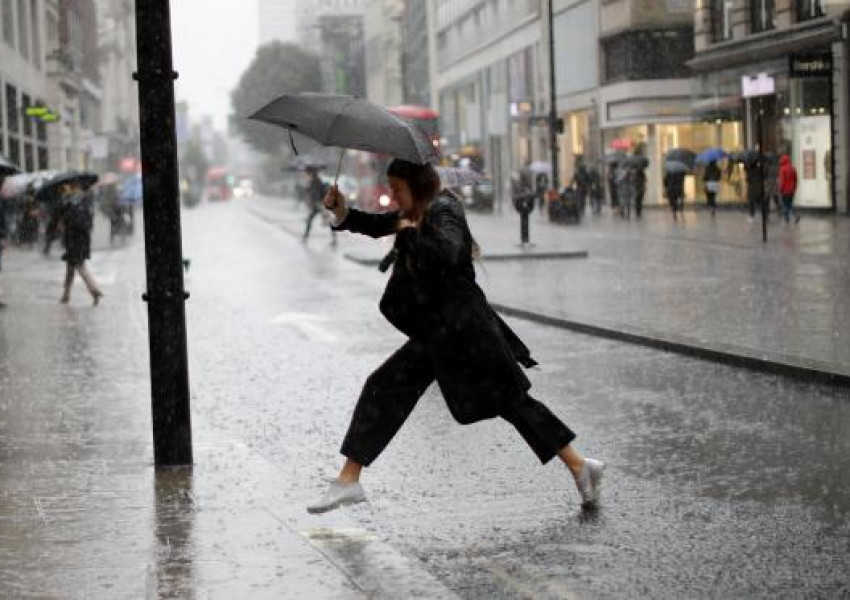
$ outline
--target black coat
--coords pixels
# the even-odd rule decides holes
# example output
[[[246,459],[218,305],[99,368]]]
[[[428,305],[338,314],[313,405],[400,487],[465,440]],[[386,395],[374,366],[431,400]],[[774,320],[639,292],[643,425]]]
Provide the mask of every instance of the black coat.
[[[536,364],[525,345],[491,308],[476,281],[472,258],[473,241],[461,205],[453,198],[441,194],[432,201],[419,229],[407,228],[398,233],[395,245],[398,255],[380,305],[381,312],[393,325],[412,339],[421,340],[427,345],[437,381],[451,413],[459,423],[470,423],[497,416],[505,404],[523,401],[531,385],[518,363],[530,368]],[[378,238],[396,233],[399,213],[372,214],[350,208],[346,218],[337,228]]]
[[[91,250],[91,233],[93,225],[93,200],[90,193],[78,193],[66,200],[63,205],[61,217],[64,225],[64,238],[65,252],[61,258],[70,264],[78,265],[89,259]]]

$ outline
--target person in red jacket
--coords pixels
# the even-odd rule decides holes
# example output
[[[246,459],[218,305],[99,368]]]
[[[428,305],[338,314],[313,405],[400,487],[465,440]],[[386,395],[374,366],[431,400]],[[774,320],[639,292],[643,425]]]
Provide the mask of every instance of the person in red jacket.
[[[778,183],[784,211],[784,216],[786,223],[790,223],[791,214],[793,214],[795,223],[799,222],[800,216],[793,210],[793,201],[797,186],[797,172],[788,155],[784,153],[780,160]]]

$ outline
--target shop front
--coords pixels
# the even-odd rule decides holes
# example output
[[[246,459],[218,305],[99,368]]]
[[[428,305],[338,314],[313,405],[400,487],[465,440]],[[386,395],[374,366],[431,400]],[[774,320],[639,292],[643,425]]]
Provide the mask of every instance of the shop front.
[[[741,121],[716,119],[710,122],[704,121],[669,123],[653,123],[606,129],[602,136],[605,153],[641,154],[648,159],[647,176],[647,194],[644,201],[646,206],[667,205],[663,194],[664,158],[671,149],[682,148],[691,150],[698,154],[704,150],[715,147],[738,149],[742,148],[743,130]],[[742,201],[745,193],[743,172],[739,165],[730,162],[721,166],[724,174],[720,197],[722,202],[731,203]],[[685,181],[685,202],[693,204],[705,201],[704,185],[702,180],[703,168],[699,165],[693,173],[688,174]]]
[[[716,118],[721,128],[715,139],[723,149],[729,152],[762,147],[769,160],[777,161],[782,154],[788,154],[798,172],[799,182],[794,204],[806,208],[831,210],[835,208],[833,149],[833,72],[831,50],[827,47],[819,50],[785,56],[777,59],[705,74],[698,79],[697,95],[694,101],[695,115],[706,123]],[[720,200],[727,202],[744,202],[746,195],[742,165],[726,165]],[[771,80],[772,92],[761,97],[743,98],[743,78],[751,78],[764,74]],[[762,116],[762,140],[758,136],[757,117],[760,112]]]

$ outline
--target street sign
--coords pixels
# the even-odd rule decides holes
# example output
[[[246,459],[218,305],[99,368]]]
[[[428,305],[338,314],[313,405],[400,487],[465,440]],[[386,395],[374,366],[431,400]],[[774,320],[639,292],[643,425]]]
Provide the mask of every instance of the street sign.
[[[742,76],[742,96],[745,98],[757,97],[771,95],[775,93],[775,81],[773,77],[765,73],[760,73],[755,76]]]
[[[789,56],[789,76],[795,78],[822,77],[831,77],[833,68],[831,53],[819,53],[817,54],[793,54]]]

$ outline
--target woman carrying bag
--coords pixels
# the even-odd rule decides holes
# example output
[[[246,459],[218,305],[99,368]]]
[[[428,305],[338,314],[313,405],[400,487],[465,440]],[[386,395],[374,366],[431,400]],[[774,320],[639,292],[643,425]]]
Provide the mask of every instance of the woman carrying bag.
[[[344,196],[334,187],[325,198],[325,206],[334,213],[336,230],[346,230],[376,238],[396,234],[395,245],[382,266],[393,269],[379,308],[385,317],[410,339],[367,378],[340,451],[347,458],[339,474],[319,500],[307,507],[310,513],[321,513],[366,499],[359,481],[362,468],[371,464],[389,444],[430,384],[436,380],[453,417],[463,425],[499,416],[510,421],[544,464],[557,455],[573,474],[584,508],[596,508],[605,463],[581,456],[570,444],[576,436],[554,414],[527,393],[531,385],[517,362],[528,368],[536,364],[526,347],[492,309],[475,280],[473,252],[477,250],[460,204],[450,193],[439,193],[439,178],[433,167],[395,159],[390,163],[387,172],[391,195],[400,207],[400,211],[375,215],[346,207]]]

